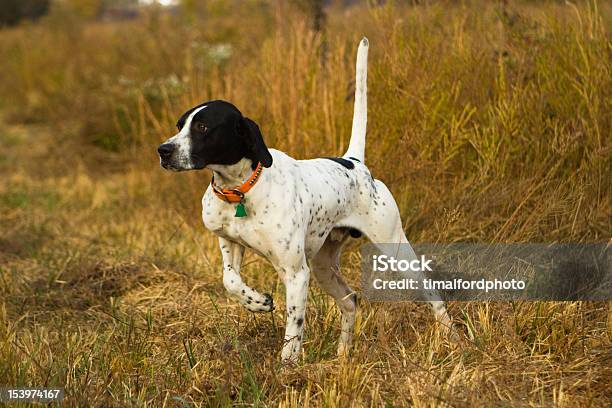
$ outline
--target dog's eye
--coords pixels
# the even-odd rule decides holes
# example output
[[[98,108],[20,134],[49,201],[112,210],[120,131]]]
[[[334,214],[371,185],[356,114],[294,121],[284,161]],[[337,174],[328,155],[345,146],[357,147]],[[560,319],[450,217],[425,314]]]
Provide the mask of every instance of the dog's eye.
[[[207,128],[208,130],[207,126],[204,123],[200,122],[199,121],[196,125],[196,129],[201,132],[206,132]]]

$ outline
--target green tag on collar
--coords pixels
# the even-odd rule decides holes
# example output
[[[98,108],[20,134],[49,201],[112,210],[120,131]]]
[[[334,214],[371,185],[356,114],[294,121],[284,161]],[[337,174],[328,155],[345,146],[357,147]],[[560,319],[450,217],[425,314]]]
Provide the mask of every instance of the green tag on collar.
[[[237,204],[236,209],[235,217],[246,217],[247,215],[244,205],[242,202],[241,202]]]

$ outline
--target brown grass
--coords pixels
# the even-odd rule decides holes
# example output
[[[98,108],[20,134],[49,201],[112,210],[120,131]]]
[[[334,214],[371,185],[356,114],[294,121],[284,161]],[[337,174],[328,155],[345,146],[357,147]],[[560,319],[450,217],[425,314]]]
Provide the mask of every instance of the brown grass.
[[[0,32],[0,93],[5,121],[0,134],[0,385],[65,386],[68,406],[383,406],[606,406],[612,404],[612,313],[607,303],[572,302],[454,303],[448,308],[465,336],[458,348],[445,342],[426,307],[417,303],[371,304],[361,299],[354,351],[346,362],[335,357],[340,318],[333,302],[313,284],[307,314],[304,362],[299,367],[281,370],[278,362],[283,330],[283,289],[269,263],[251,254],[245,259],[245,281],[273,294],[279,306],[274,314],[252,315],[227,298],[223,288],[216,240],[200,223],[200,200],[208,173],[168,174],[157,167],[155,144],[172,133],[174,120],[186,107],[211,98],[229,99],[260,124],[268,144],[301,158],[342,153],[347,144],[352,112],[351,85],[356,41],[365,33],[371,41],[367,165],[391,188],[399,203],[408,236],[414,242],[602,242],[611,238],[611,78],[610,7],[595,1],[566,6],[556,3],[514,3],[504,8],[483,1],[435,2],[428,6],[331,9],[325,35],[311,33],[303,15],[284,4],[247,2],[241,8],[225,2],[210,2],[204,25],[198,15],[173,17],[152,12],[136,22],[116,24],[85,23],[59,11],[41,24]],[[356,240],[344,257],[343,271],[354,288],[360,286]],[[232,44],[228,58],[219,44]]]

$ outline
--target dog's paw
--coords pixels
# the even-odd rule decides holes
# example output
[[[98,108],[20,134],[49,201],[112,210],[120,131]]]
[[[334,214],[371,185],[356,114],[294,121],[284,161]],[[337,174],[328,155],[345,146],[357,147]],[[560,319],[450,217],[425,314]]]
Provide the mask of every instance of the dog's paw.
[[[454,344],[458,344],[460,343],[462,339],[455,325],[452,325],[451,327],[447,329],[445,334],[450,343]]]
[[[240,303],[248,310],[252,312],[272,312],[274,309],[274,304],[273,299],[271,295],[266,293],[255,298],[250,297],[246,299],[242,299]]]
[[[272,311],[275,309],[273,299],[270,293],[264,293],[263,295],[265,299],[264,302],[264,306],[268,307],[270,309],[267,311]]]

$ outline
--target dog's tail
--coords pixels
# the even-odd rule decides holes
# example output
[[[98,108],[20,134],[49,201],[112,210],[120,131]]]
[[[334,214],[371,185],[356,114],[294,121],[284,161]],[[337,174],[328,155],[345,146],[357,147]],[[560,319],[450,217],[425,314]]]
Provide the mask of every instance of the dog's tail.
[[[356,62],[356,77],[355,92],[354,111],[351,136],[348,149],[344,156],[354,158],[364,163],[367,116],[367,62],[369,42],[367,38],[363,37],[359,44]]]

